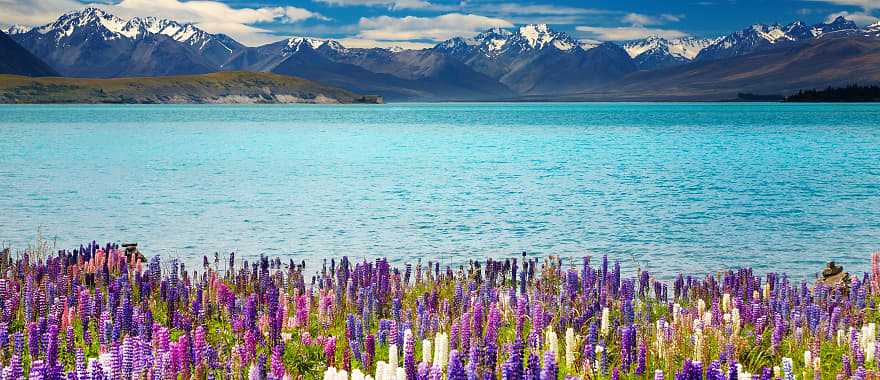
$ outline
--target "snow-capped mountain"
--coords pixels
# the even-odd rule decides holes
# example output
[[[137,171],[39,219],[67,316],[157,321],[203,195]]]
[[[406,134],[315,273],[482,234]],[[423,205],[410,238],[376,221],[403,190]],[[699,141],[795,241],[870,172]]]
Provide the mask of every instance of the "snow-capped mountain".
[[[781,46],[807,41],[816,38],[820,38],[828,34],[851,31],[858,31],[858,26],[853,22],[842,17],[838,17],[830,23],[824,23],[808,26],[799,21],[794,22],[784,26],[777,24],[768,25],[764,24],[755,24],[748,28],[730,34],[719,39],[714,43],[701,50],[695,59],[701,60],[708,59],[717,59],[737,56]]]
[[[652,69],[686,63],[699,59],[717,59],[738,56],[768,49],[777,46],[802,42],[836,33],[859,31],[856,24],[842,17],[838,17],[831,22],[808,25],[798,21],[785,25],[774,24],[770,25],[758,24],[722,37],[714,38],[702,38],[688,37],[676,39],[667,39],[656,36],[624,43],[624,48],[640,69]]]
[[[497,28],[492,28],[471,38],[453,38],[437,45],[432,49],[457,59],[473,69],[497,80],[515,90],[521,92],[545,93],[592,83],[606,82],[635,70],[635,65],[622,48],[616,44],[591,41],[578,41],[565,33],[554,30],[545,24],[528,24],[512,30]]]
[[[650,69],[690,62],[705,48],[715,43],[718,39],[708,39],[689,37],[674,39],[668,39],[657,36],[651,36],[645,39],[627,42],[622,46],[640,69]]]
[[[463,57],[478,53],[490,58],[495,58],[506,55],[529,54],[545,50],[570,51],[579,47],[579,42],[565,33],[555,31],[545,24],[527,24],[513,31],[500,28],[492,28],[471,38],[456,37],[438,44],[434,49],[442,51],[453,56]]]
[[[201,73],[214,71],[214,67],[222,64],[244,46],[226,35],[208,33],[193,25],[153,17],[122,19],[98,8],[87,8],[82,10],[65,14],[49,24],[33,28],[11,27],[11,37],[27,49],[44,59],[63,74],[74,76],[95,76],[99,77],[132,75],[136,76]]]
[[[154,76],[238,70],[271,72],[299,76],[362,93],[376,93],[391,99],[491,99],[580,93],[644,76],[644,71],[663,76],[666,69],[653,72],[652,69],[685,66],[694,61],[730,59],[779,47],[788,47],[839,38],[880,38],[880,23],[861,29],[841,16],[831,22],[812,25],[796,22],[785,25],[758,24],[722,37],[709,39],[690,37],[669,40],[656,36],[621,44],[589,40],[578,40],[545,24],[530,24],[508,29],[492,28],[471,37],[455,37],[423,50],[391,48],[349,48],[334,40],[305,37],[288,38],[257,47],[246,47],[225,35],[208,33],[195,25],[152,17],[124,19],[97,8],[88,8],[63,15],[49,24],[33,27],[10,25],[0,29],[33,55],[41,58],[63,75],[85,77]]]

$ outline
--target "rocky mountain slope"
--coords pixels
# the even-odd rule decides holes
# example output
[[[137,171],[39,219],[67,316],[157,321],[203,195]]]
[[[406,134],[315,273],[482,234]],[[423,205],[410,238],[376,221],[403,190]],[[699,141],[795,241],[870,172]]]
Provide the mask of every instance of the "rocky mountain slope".
[[[36,57],[13,40],[5,33],[0,30],[0,74],[10,74],[34,77],[51,76],[58,76],[58,73],[44,62]]]

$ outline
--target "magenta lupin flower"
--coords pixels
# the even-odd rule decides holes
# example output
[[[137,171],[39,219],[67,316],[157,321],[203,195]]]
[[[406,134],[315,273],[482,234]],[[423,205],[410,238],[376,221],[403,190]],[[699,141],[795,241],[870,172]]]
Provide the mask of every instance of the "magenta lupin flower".
[[[283,378],[285,374],[285,370],[284,366],[282,353],[283,349],[280,344],[274,347],[272,351],[271,362],[271,373],[274,379],[278,379],[279,380]]]

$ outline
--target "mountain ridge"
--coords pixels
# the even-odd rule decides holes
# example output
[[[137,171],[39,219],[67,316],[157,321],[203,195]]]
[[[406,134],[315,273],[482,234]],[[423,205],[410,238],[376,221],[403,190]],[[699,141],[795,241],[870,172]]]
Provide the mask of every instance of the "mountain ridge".
[[[305,37],[294,37],[259,46],[246,46],[225,35],[205,32],[193,24],[152,17],[121,19],[97,7],[68,13],[45,25],[36,27],[9,26],[0,29],[11,33],[12,39],[36,56],[41,57],[62,75],[100,78],[207,74],[220,71],[268,72],[302,77],[357,92],[381,95],[390,100],[488,100],[571,95],[619,86],[637,88],[630,80],[649,80],[653,83],[670,68],[679,68],[703,62],[734,59],[765,51],[789,48],[827,38],[880,38],[880,23],[863,28],[842,17],[809,26],[797,20],[788,24],[758,24],[715,38],[685,37],[671,40],[652,35],[644,39],[618,43],[610,42],[581,41],[546,24],[528,24],[509,29],[491,28],[472,37],[454,37],[426,49],[350,48],[335,40]]]

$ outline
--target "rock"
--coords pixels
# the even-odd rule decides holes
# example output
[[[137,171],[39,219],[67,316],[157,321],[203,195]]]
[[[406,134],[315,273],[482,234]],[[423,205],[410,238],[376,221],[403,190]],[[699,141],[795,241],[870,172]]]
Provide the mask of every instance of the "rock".
[[[834,261],[830,261],[821,273],[821,278],[817,280],[817,285],[822,284],[834,288],[838,288],[845,291],[848,290],[850,283],[850,277],[849,273],[843,271],[843,267],[838,265]]]

